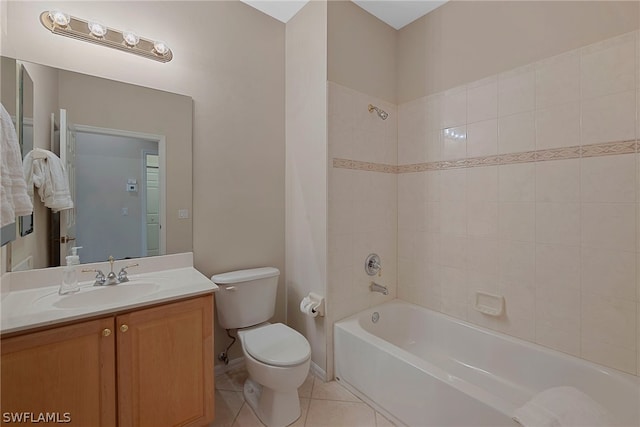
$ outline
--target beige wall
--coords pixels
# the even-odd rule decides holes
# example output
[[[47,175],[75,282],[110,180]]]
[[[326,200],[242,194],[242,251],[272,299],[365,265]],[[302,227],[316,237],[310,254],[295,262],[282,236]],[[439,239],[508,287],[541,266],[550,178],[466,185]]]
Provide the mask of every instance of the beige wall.
[[[307,4],[286,26],[286,269],[287,291],[287,320],[290,325],[305,335],[312,346],[312,361],[321,371],[326,371],[327,345],[326,330],[331,324],[325,325],[326,319],[321,317],[312,318],[299,312],[300,300],[311,292],[326,296],[327,270],[327,96],[326,88],[327,74],[327,2],[315,1]]]
[[[17,66],[15,60],[8,58],[2,58],[0,61],[0,92],[3,105],[9,114],[14,118],[16,114],[17,102],[17,80],[16,73]]]
[[[396,67],[395,63],[396,37],[397,31],[350,1],[328,1],[328,80],[390,102],[396,102]]]
[[[399,30],[398,63],[398,104],[522,65],[600,40],[634,30],[638,25],[638,2],[627,1],[450,1],[422,18]]]
[[[268,265],[284,269],[284,25],[237,1],[211,2],[123,2],[7,2],[7,36],[2,38],[2,51],[4,55],[56,67],[191,96],[194,102],[193,143],[193,169],[179,172],[193,177],[193,244],[196,268],[206,275],[244,268]],[[124,29],[134,29],[143,35],[164,39],[174,51],[174,59],[169,63],[163,64],[133,55],[51,34],[38,21],[39,13],[55,6],[75,16],[89,18],[98,16],[107,25]],[[284,277],[282,277],[275,320],[284,321]],[[216,330],[216,352],[220,352],[229,341],[223,331]],[[237,343],[231,356],[241,354]]]

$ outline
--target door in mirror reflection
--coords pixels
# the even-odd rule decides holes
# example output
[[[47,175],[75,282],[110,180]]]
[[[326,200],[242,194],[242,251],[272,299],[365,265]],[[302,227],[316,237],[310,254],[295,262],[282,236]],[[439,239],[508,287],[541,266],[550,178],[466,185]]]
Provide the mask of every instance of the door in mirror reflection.
[[[144,205],[146,209],[146,256],[155,256],[160,255],[160,223],[159,219],[160,197],[159,157],[157,153],[145,152],[145,183],[146,191],[145,193],[146,201]]]
[[[160,254],[161,226],[161,194],[159,174],[159,141],[141,137],[135,134],[119,130],[94,129],[84,126],[76,126],[75,170],[76,182],[77,238],[73,246],[82,246],[80,257],[82,263],[105,261],[110,256],[119,259],[141,257]]]

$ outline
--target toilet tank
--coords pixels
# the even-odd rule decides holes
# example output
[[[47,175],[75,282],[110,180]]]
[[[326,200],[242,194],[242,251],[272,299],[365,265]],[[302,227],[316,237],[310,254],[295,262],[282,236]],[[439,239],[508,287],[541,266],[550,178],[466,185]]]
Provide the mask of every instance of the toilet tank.
[[[273,317],[275,309],[279,269],[271,267],[259,268],[235,271],[212,276],[211,280],[220,288],[215,296],[216,310],[220,326],[225,329],[234,329],[243,328],[263,323]]]

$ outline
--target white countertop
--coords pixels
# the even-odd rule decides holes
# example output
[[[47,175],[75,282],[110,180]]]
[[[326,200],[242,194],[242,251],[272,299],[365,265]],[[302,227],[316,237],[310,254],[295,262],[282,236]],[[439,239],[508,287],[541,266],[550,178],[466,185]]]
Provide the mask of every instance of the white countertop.
[[[80,291],[74,294],[58,296],[61,269],[47,269],[5,274],[2,278],[2,297],[0,307],[0,333],[5,334],[86,318],[117,313],[141,307],[214,292],[218,289],[216,285],[192,266],[192,253],[115,262],[114,270],[118,271],[121,265],[137,262],[141,264],[139,274],[132,274],[135,269],[130,269],[130,282],[111,286],[93,287],[93,280],[84,280],[80,282]],[[137,295],[114,302],[102,300],[100,292],[109,292],[101,295],[113,295],[133,289],[137,285],[147,286],[152,290],[144,295]],[[100,268],[105,274],[109,271],[108,264],[101,263],[78,266],[82,268]],[[86,297],[93,302],[87,305],[74,303],[70,308],[65,302],[72,301],[83,301]],[[78,277],[85,278],[86,272]]]

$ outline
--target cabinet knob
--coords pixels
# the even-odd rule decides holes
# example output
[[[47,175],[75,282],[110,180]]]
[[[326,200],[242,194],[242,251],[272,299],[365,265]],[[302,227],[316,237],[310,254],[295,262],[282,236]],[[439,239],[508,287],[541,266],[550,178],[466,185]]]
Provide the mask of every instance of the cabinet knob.
[[[102,332],[102,334],[105,338],[106,337],[110,336],[112,332],[109,328],[105,328]]]
[[[129,328],[128,329],[128,325],[124,324],[123,323],[120,327],[120,331],[123,332],[127,332]]]

